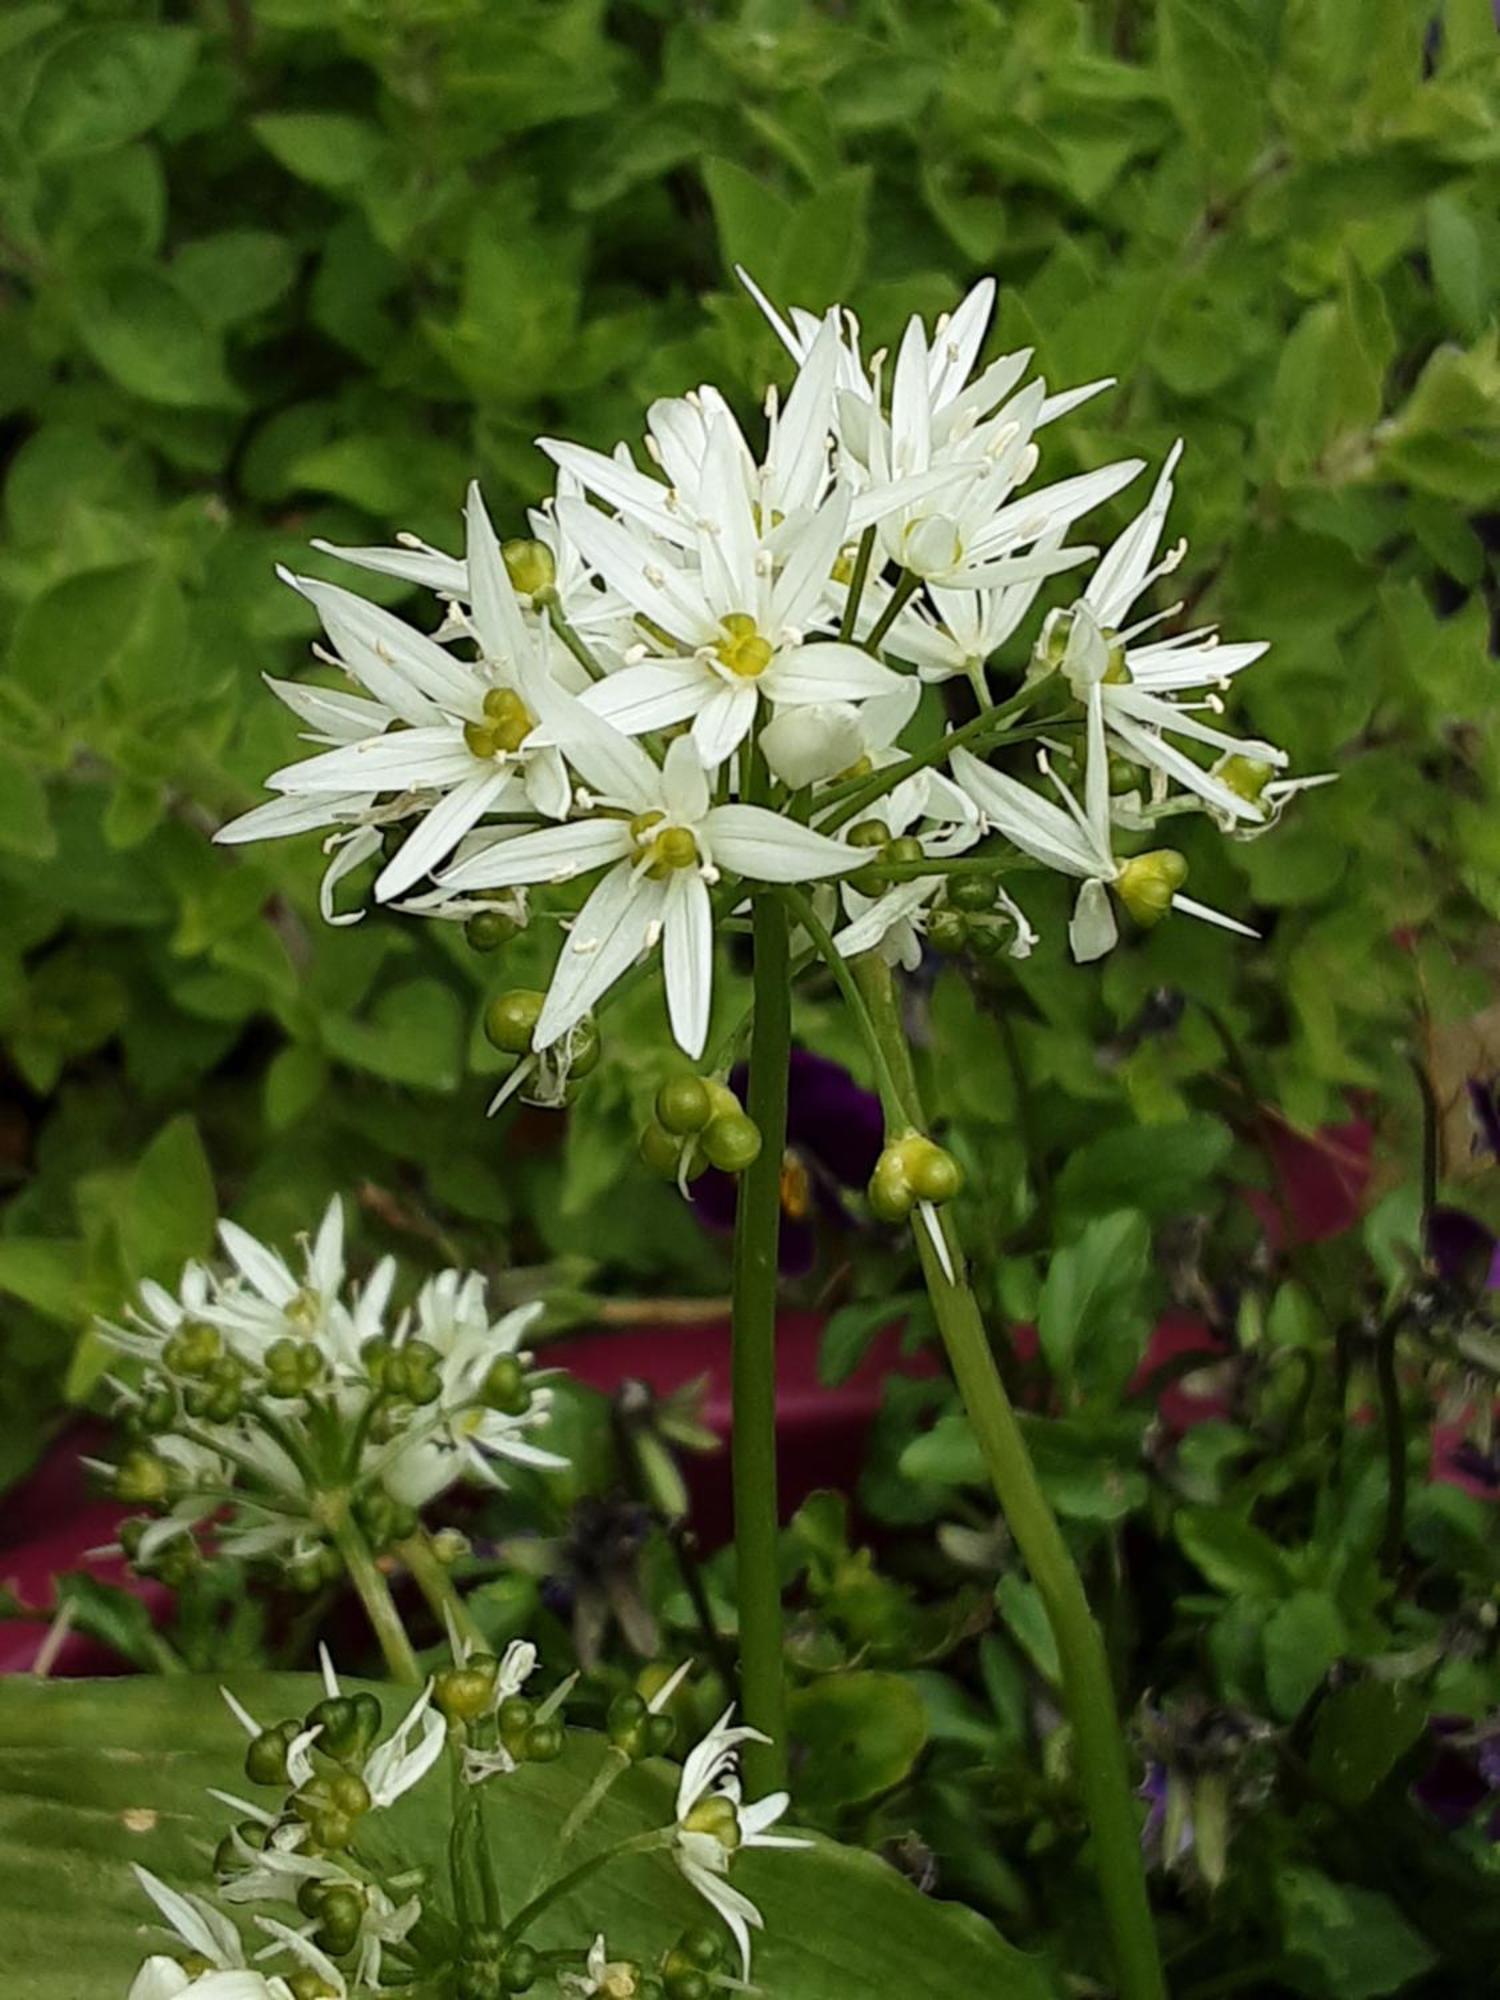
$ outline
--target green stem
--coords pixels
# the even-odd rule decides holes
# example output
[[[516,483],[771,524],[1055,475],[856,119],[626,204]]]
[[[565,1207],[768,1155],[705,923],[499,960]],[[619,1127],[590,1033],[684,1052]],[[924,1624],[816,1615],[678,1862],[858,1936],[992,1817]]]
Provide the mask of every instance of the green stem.
[[[819,829],[830,834],[851,819],[860,815],[897,785],[918,772],[945,761],[955,747],[998,747],[986,740],[993,736],[1000,740],[1009,723],[1034,704],[1038,696],[1051,685],[1054,676],[1049,675],[1025,685],[1004,702],[985,711],[956,730],[952,730],[924,748],[858,782],[829,815],[818,820]],[[1060,716],[1045,721],[1036,728],[1054,727],[1070,719]],[[1018,731],[1003,740],[1021,740],[1024,732]]]
[[[586,643],[563,614],[560,603],[553,592],[546,600],[545,610],[551,629],[586,672],[591,680],[597,682],[605,678],[605,671]]]
[[[1381,1563],[1388,1576],[1394,1576],[1399,1568],[1404,1540],[1407,1491],[1406,1436],[1396,1361],[1396,1346],[1403,1316],[1401,1302],[1388,1313],[1377,1334],[1375,1349],[1375,1372],[1381,1411],[1388,1480],[1387,1500],[1381,1547]]]
[[[664,1849],[673,1838],[673,1828],[653,1830],[627,1838],[590,1857],[556,1880],[527,1903],[505,1929],[506,1944],[513,1944],[553,1904],[611,1862],[630,1855],[647,1853]]]
[[[947,1211],[938,1211],[954,1276],[950,1279],[925,1227],[915,1226],[913,1232],[934,1313],[967,1411],[1011,1533],[1042,1598],[1061,1661],[1064,1696],[1073,1731],[1077,1775],[1093,1837],[1094,1860],[1108,1921],[1120,2000],[1165,2000],[1165,1988],[1144,1879],[1138,1818],[1105,1649],[1074,1562],[1037,1477],[988,1343],[975,1295],[966,1281],[958,1237]],[[889,967],[873,952],[855,961],[855,971],[879,1040],[906,1101],[918,1105],[916,1080]]]
[[[801,926],[805,929],[836,982],[863,1037],[875,1068],[877,1087],[888,1124],[897,1129],[915,1122],[915,1107],[908,1106],[871,1017],[863,993],[847,961],[838,951],[826,927],[820,922],[810,898],[798,889],[784,888],[781,893]]]
[[[378,1640],[392,1678],[407,1685],[420,1685],[423,1678],[408,1636],[386,1579],[346,1505],[329,1510],[333,1517],[329,1523],[332,1536]]]
[[[840,640],[846,642],[853,640],[860,606],[871,563],[875,538],[875,528],[871,526],[865,529],[859,543],[839,633]]]
[[[469,1611],[446,1568],[437,1555],[425,1528],[419,1528],[416,1533],[399,1544],[396,1552],[417,1585],[425,1601],[445,1634],[465,1641],[476,1650],[488,1651],[490,1642]]]
[[[891,598],[864,641],[865,650],[877,655],[880,648],[900,613],[920,586],[920,578],[909,571],[903,571],[892,592]]]
[[[761,1152],[741,1177],[734,1247],[732,1327],[732,1463],[740,1643],[741,1699],[746,1721],[772,1740],[746,1746],[745,1769],[754,1791],[778,1790],[785,1774],[785,1697],[779,1560],[776,1449],[776,1327],[782,1164],[785,1147],[790,1036],[790,958],[787,914],[777,896],[762,892],[754,901],[754,1017],[752,1026],[747,1111],[761,1133]]]

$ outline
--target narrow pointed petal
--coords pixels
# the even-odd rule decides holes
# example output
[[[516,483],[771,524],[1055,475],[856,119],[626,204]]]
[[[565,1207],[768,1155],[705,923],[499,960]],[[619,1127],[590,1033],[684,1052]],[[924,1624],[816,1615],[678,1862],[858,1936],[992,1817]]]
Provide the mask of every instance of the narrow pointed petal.
[[[534,1034],[534,1046],[540,1051],[566,1034],[644,951],[652,926],[659,921],[665,899],[665,886],[637,873],[624,862],[601,880],[576,918],[562,946],[554,976]]]
[[[738,749],[753,724],[758,698],[755,682],[747,681],[737,685],[722,683],[712,691],[694,719],[692,736],[704,764],[714,770]]]
[[[478,483],[472,481],[466,500],[466,552],[470,599],[474,626],[484,655],[516,669],[530,651],[530,639]]]
[[[760,807],[734,804],[711,809],[702,823],[715,863],[755,880],[778,883],[798,883],[848,873],[862,865],[862,853],[783,816]]]
[[[510,771],[496,768],[478,773],[448,793],[411,832],[375,882],[376,900],[389,901],[405,892],[447,858],[462,838],[474,827],[512,781]]]
[[[713,968],[713,936],[711,903],[708,889],[695,871],[679,871],[669,883],[664,916],[663,961],[669,1018],[675,1039],[686,1055],[695,1060],[701,1055],[706,1041],[712,998]]]
[[[630,854],[630,838],[627,825],[619,820],[600,818],[540,828],[497,841],[459,862],[441,877],[440,887],[451,890],[488,889],[567,880]]]

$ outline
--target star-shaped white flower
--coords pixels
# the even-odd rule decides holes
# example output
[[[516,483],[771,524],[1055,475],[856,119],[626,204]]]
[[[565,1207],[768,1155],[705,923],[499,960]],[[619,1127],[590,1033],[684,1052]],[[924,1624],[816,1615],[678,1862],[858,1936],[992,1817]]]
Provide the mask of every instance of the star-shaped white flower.
[[[528,698],[591,793],[595,809],[585,818],[512,836],[484,837],[440,878],[444,889],[465,890],[559,881],[608,865],[569,931],[533,1039],[542,1050],[568,1033],[642,953],[662,944],[670,1023],[681,1048],[696,1058],[706,1042],[713,978],[713,913],[709,887],[725,872],[762,882],[785,883],[832,877],[859,867],[863,857],[842,844],[765,808],[743,804],[713,805],[707,772],[691,737],[675,738],[661,767],[636,743],[561,689],[527,681]]]
[[[726,1880],[734,1854],[746,1848],[798,1849],[813,1845],[803,1838],[769,1832],[790,1804],[787,1792],[776,1792],[752,1804],[744,1804],[738,1772],[738,1747],[746,1741],[765,1742],[770,1740],[752,1727],[732,1725],[732,1705],[684,1761],[677,1792],[674,1856],[683,1875],[725,1921],[741,1953],[743,1978],[749,1980],[751,1957],[750,1929],[764,1927],[758,1907]]]

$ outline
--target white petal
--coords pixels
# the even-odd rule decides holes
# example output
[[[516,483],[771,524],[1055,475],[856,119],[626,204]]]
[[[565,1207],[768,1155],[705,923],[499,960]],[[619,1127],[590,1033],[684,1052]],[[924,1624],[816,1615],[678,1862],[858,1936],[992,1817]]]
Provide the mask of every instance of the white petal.
[[[717,676],[701,661],[680,663],[649,662],[624,668],[591,686],[579,698],[585,707],[603,717],[628,736],[670,727],[695,715],[720,684]]]
[[[557,684],[542,670],[527,667],[520,675],[522,695],[544,732],[601,799],[640,811],[653,805],[660,781],[657,768],[645,751],[617,728]]]
[[[408,835],[375,883],[376,900],[388,901],[404,893],[448,857],[458,843],[483,816],[513,779],[509,770],[498,768],[481,770],[447,794]]]
[[[713,969],[713,937],[711,901],[707,887],[695,870],[677,871],[668,885],[663,930],[663,963],[669,1017],[675,1039],[686,1054],[696,1061],[706,1042],[712,995]]]
[[[793,790],[837,776],[855,764],[865,751],[865,735],[859,712],[848,702],[779,707],[759,735],[759,745],[773,774]],[[913,693],[920,692],[913,681]]]
[[[748,680],[735,685],[722,683],[713,690],[699,711],[693,723],[692,736],[704,764],[715,769],[731,756],[748,734],[754,720],[758,699],[756,683]]]
[[[799,883],[851,872],[869,859],[867,855],[767,809],[745,805],[728,805],[711,809],[702,824],[714,861],[752,879],[777,883]]]
[[[496,840],[444,873],[440,885],[445,889],[485,889],[565,880],[631,853],[630,833],[625,822],[607,818],[594,818],[571,823],[545,827]]]
[[[469,594],[475,629],[485,656],[516,668],[531,649],[531,641],[478,484],[472,481],[466,500],[466,550]]]
[[[780,654],[764,678],[765,691],[776,703],[822,703],[857,700],[895,695],[903,688],[903,677],[861,649],[840,641],[803,646]]]
[[[693,826],[700,821],[709,808],[710,794],[707,774],[692,737],[678,737],[668,747],[662,774],[662,801],[673,818]]]
[[[461,560],[426,547],[418,549],[340,546],[315,538],[310,545],[323,553],[371,571],[414,583],[444,594],[460,597],[467,596],[466,567]]]
[[[463,702],[472,683],[472,673],[434,641],[388,611],[339,586],[282,572],[278,573],[313,604],[336,651],[369,692],[412,721],[423,720],[422,715],[409,713],[415,695],[418,709],[434,702],[445,705]]]
[[[1085,882],[1079,890],[1069,928],[1069,939],[1074,958],[1081,963],[1090,962],[1108,953],[1117,941],[1118,930],[1108,891],[1102,881],[1096,879]]]
[[[218,1231],[223,1247],[239,1271],[264,1300],[275,1306],[284,1306],[295,1296],[299,1288],[283,1260],[233,1221],[226,1219],[219,1222]]]
[[[365,738],[277,770],[266,781],[270,789],[296,794],[356,792],[396,792],[424,788],[447,788],[472,776],[477,765],[456,723],[439,723]]]
[[[629,968],[645,947],[651,926],[660,919],[666,886],[636,873],[627,861],[613,870],[595,887],[565,939],[549,991],[534,1033],[534,1045],[539,1051],[557,1041],[587,1013],[597,999]]]
[[[1179,893],[1172,896],[1172,907],[1222,928],[1252,939],[1259,939],[1260,933],[1245,924]]]

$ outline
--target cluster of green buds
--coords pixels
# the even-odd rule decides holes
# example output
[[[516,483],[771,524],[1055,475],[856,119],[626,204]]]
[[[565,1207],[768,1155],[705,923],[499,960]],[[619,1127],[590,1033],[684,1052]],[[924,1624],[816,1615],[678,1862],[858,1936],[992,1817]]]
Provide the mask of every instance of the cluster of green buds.
[[[897,1223],[907,1220],[918,1203],[941,1206],[959,1193],[963,1184],[963,1171],[954,1156],[927,1136],[912,1132],[887,1143],[879,1157],[868,1185],[868,1197],[873,1214],[882,1222]]]
[[[497,1657],[485,1651],[471,1651],[461,1663],[439,1673],[434,1680],[434,1703],[453,1728],[461,1728],[469,1741],[483,1739],[486,1725],[493,1724],[493,1734],[510,1765],[553,1762],[561,1753],[565,1741],[562,1723],[555,1719],[567,1687],[540,1704],[506,1687],[512,1683]]]
[[[1182,854],[1175,849],[1163,848],[1143,853],[1123,862],[1113,885],[1118,898],[1138,924],[1148,928],[1162,921],[1170,912],[1174,895],[1187,878],[1188,865]]]
[[[301,1825],[300,1852],[328,1856],[348,1850],[374,1801],[362,1771],[381,1730],[384,1715],[378,1698],[365,1690],[351,1695],[325,1695],[300,1719],[286,1719],[260,1730],[246,1746],[245,1775],[252,1784],[287,1794],[282,1822]],[[216,1863],[223,1873],[236,1873],[235,1848],[221,1844]],[[247,1844],[263,1846],[268,1833],[260,1828],[261,1838]],[[331,1952],[350,1947],[322,1946]]]
[[[878,818],[868,818],[858,822],[849,829],[847,840],[850,847],[873,850],[870,862],[846,878],[850,886],[866,897],[877,898],[887,893],[893,883],[888,868],[900,864],[922,863],[927,857],[921,841],[912,835],[894,836],[886,822]]]
[[[684,1074],[665,1081],[656,1094],[653,1117],[642,1130],[639,1145],[640,1157],[651,1171],[680,1185],[695,1178],[710,1165],[731,1175],[744,1171],[760,1155],[761,1132],[735,1094],[721,1079]]]
[[[531,1989],[545,1968],[540,1953],[522,1939],[508,1944],[503,1931],[486,1925],[469,1929],[461,1940],[453,1987],[454,2000],[506,2000],[506,1996],[525,1993]]]
[[[619,1692],[610,1703],[606,1718],[606,1732],[612,1746],[632,1762],[668,1754],[675,1740],[678,1727],[673,1717],[635,1689]]]
[[[925,935],[933,950],[952,957],[966,951],[983,960],[998,958],[1009,950],[1016,930],[1015,915],[1001,902],[998,877],[985,874],[955,873],[946,878],[942,900],[928,913]]]
[[[587,1014],[565,1035],[542,1051],[535,1048],[535,1031],[547,996],[534,989],[512,988],[496,994],[486,1006],[483,1021],[485,1036],[499,1052],[518,1059],[501,1097],[524,1084],[522,1094],[527,1101],[553,1108],[572,1102],[576,1084],[597,1068],[603,1047],[596,1017]]]
[[[698,1926],[688,1929],[663,1956],[660,1966],[660,1991],[664,2000],[706,2000],[723,1986],[729,1969],[722,1936],[707,1927]],[[638,1990],[642,2000],[646,2000],[650,1987],[643,1984]]]

